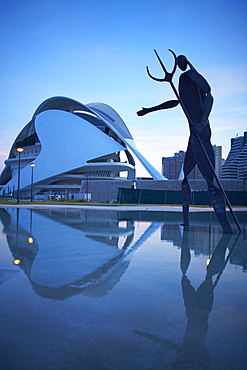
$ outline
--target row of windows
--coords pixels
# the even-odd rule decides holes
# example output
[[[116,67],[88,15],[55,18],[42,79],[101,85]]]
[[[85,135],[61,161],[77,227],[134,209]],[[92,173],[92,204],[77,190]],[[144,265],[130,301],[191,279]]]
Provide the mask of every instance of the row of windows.
[[[109,177],[113,178],[117,177],[115,171],[103,170],[99,170],[97,171],[93,171],[83,172],[80,174],[86,178],[105,177]]]

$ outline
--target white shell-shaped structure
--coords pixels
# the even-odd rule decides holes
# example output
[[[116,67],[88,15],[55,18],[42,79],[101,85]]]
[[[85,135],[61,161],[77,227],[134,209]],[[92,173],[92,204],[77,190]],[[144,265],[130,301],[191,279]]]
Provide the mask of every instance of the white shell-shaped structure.
[[[20,167],[20,190],[24,191],[30,189],[32,183],[35,187],[36,193],[53,189],[72,189],[79,186],[82,180],[89,179],[116,179],[121,177],[121,172],[127,173],[126,179],[135,180],[135,163],[133,155],[140,161],[154,180],[166,180],[163,176],[145,159],[137,149],[133,139],[126,125],[114,109],[104,103],[92,103],[84,105],[74,100],[63,97],[53,97],[45,101],[38,107],[29,123],[24,127],[15,140],[10,151],[9,156],[5,163],[5,167],[0,178],[0,184],[4,185],[0,194],[7,194],[17,190],[18,184],[18,172]],[[18,146],[25,149],[20,155],[17,151]],[[35,165],[34,170],[30,166],[31,162]]]

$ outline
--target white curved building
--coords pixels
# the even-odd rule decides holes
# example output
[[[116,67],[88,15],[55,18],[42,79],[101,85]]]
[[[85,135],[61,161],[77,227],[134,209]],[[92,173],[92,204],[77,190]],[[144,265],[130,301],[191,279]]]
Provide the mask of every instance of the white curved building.
[[[122,178],[121,173],[125,173],[128,180],[135,180],[135,163],[133,155],[142,163],[154,180],[166,180],[163,176],[145,159],[137,149],[128,128],[118,114],[108,105],[101,103],[92,103],[85,105],[69,98],[61,97],[54,97],[44,101],[36,110],[31,120],[18,135],[12,146],[0,178],[0,182],[2,186],[1,195],[6,195],[17,191],[18,185],[18,170],[20,162],[20,190],[22,195],[29,196],[32,182],[35,194],[47,192],[59,192],[65,191],[78,192],[82,180],[89,179],[115,179]],[[25,150],[19,155],[17,151],[18,146]],[[32,177],[31,163],[35,164]]]

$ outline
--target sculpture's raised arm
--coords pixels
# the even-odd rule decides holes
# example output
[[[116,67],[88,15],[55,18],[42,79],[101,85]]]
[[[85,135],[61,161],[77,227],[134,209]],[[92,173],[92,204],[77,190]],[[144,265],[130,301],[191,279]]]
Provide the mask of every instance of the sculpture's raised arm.
[[[142,110],[138,111],[137,114],[139,116],[141,116],[154,111],[165,109],[176,107],[179,103],[179,101],[177,100],[171,100],[166,102],[165,102],[153,107],[148,108],[144,108],[143,106]]]

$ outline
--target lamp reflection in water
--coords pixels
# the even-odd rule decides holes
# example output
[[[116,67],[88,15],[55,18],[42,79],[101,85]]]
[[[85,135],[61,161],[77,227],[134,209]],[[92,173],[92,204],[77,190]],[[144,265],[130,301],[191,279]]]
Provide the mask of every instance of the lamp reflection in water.
[[[30,235],[27,240],[28,240],[28,243],[31,244],[34,242],[32,235],[32,223],[33,211],[31,208],[30,213],[30,228],[29,233]]]
[[[211,259],[211,239],[213,235],[212,230],[212,214],[210,214],[209,232],[209,242],[208,253],[208,257],[205,262],[206,266],[209,266]]]
[[[31,169],[31,203],[33,200],[33,186],[34,172],[35,163],[31,163],[30,165]]]
[[[19,252],[18,251],[19,247],[18,243],[19,245],[19,211],[20,211],[18,207],[16,211],[17,213],[17,217],[16,234],[16,252],[17,258],[14,259],[13,262],[14,265],[18,265],[22,262],[21,261],[18,257]]]
[[[13,262],[13,264],[18,265],[22,262],[21,261],[20,259],[15,259]]]
[[[17,198],[17,204],[19,204],[20,200],[20,157],[21,153],[25,150],[23,148],[19,147],[16,149],[19,155],[18,158],[18,183]]]

